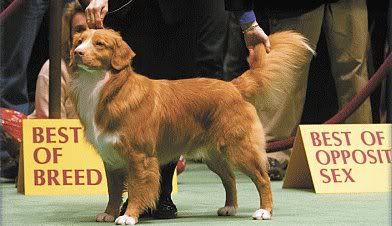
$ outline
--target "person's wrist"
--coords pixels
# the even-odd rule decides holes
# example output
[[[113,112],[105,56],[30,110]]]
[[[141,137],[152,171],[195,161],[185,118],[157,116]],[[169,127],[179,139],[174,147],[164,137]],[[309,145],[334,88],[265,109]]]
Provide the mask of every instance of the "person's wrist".
[[[260,26],[258,25],[257,21],[253,21],[253,22],[241,25],[242,32],[244,33],[244,34],[253,30],[258,27]]]
[[[245,23],[241,24],[240,26],[242,30],[243,31],[247,29],[252,26],[257,24],[257,21],[251,21],[253,22]]]

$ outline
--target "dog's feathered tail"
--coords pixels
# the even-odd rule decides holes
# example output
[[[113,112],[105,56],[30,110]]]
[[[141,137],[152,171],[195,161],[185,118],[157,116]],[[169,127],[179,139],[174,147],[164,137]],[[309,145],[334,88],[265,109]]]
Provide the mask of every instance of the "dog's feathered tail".
[[[287,91],[292,87],[297,75],[300,71],[300,68],[310,60],[309,54],[315,54],[314,50],[308,44],[307,39],[297,32],[291,31],[282,31],[270,35],[271,51],[267,55],[264,45],[260,44],[255,47],[253,56],[250,63],[250,69],[245,72],[240,76],[232,81],[233,83],[244,97],[251,102],[259,102],[258,99],[271,107],[277,106],[283,95],[287,95]]]

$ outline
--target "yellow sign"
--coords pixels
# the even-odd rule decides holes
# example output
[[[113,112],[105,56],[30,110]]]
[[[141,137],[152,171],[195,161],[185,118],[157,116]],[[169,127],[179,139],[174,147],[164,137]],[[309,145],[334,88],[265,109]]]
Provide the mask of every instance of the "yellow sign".
[[[77,194],[107,194],[107,184],[105,171],[102,160],[93,147],[86,142],[84,136],[84,132],[79,120],[73,119],[27,119],[23,121],[23,148],[21,148],[18,178],[18,192],[28,195],[54,195]],[[172,195],[178,191],[177,182],[177,174],[173,174],[173,188]]]
[[[348,193],[371,192],[387,192],[392,191],[391,173],[392,167],[391,161],[392,157],[391,149],[392,143],[392,124],[341,124],[337,125],[301,125],[298,130],[283,186],[283,188],[314,188],[316,193]]]
[[[23,170],[24,182],[24,193],[27,195],[50,195],[73,194],[107,194],[106,177],[102,160],[93,148],[85,141],[82,127],[79,120],[69,119],[28,119],[23,121],[23,157],[22,163],[19,172]]]

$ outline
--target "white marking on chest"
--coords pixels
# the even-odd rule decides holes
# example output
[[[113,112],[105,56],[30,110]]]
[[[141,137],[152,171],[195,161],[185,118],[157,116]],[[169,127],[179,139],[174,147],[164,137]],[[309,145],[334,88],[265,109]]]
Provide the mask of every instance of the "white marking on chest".
[[[126,167],[124,158],[120,156],[118,152],[113,146],[119,142],[120,142],[120,138],[116,133],[112,134],[104,133],[97,128],[95,121],[96,110],[102,88],[108,80],[107,72],[103,71],[96,71],[92,74],[81,70],[79,73],[78,83],[76,89],[78,93],[78,101],[77,106],[80,118],[84,123],[86,127],[85,130],[86,137],[99,153],[104,162],[110,167],[114,169],[122,168]]]

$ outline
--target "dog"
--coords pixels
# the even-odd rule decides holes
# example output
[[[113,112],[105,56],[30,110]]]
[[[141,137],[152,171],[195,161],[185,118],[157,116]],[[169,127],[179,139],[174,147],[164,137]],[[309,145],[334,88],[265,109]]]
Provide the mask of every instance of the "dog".
[[[152,80],[135,72],[130,65],[135,54],[116,31],[105,29],[96,30],[90,29],[74,37],[70,63],[71,79],[71,97],[84,129],[87,140],[96,148],[104,163],[108,184],[109,200],[105,211],[96,216],[96,221],[113,221],[117,224],[135,225],[139,216],[146,208],[154,208],[159,193],[160,181],[159,165],[178,159],[181,154],[201,153],[207,166],[220,177],[226,192],[225,206],[217,210],[218,215],[225,216],[235,215],[238,205],[234,169],[238,169],[251,178],[259,193],[260,205],[253,215],[254,220],[271,220],[273,205],[266,153],[264,132],[256,108],[262,109],[267,105],[277,105],[280,97],[289,87],[298,67],[306,62],[311,51],[304,37],[294,32],[282,32],[270,35],[271,52],[267,54],[262,44],[255,47],[250,70],[230,82],[207,78],[198,78],[174,80]],[[124,215],[118,217],[125,186],[128,192],[129,201]]]

